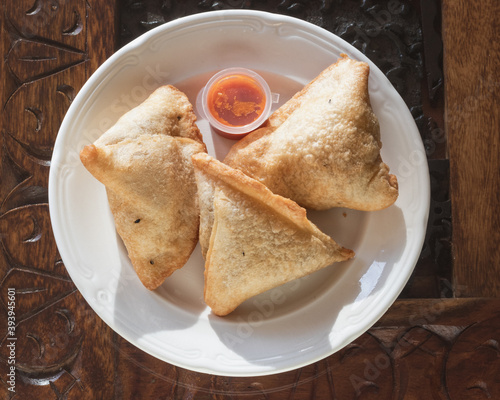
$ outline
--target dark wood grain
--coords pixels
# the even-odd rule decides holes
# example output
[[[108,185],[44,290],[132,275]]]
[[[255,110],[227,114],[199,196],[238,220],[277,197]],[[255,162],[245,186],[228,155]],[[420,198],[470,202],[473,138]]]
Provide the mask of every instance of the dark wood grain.
[[[117,48],[117,32],[130,39],[157,24],[190,13],[189,2],[145,0],[141,1],[93,0],[9,0],[0,5],[0,104],[0,399],[90,399],[308,399],[500,399],[500,301],[498,192],[499,91],[498,2],[490,0],[478,4],[461,0],[443,0],[443,33],[445,57],[446,121],[439,114],[439,63],[426,66],[427,81],[422,77],[424,106],[418,106],[420,94],[407,93],[414,114],[434,168],[433,212],[430,221],[438,227],[426,241],[417,277],[405,291],[411,297],[435,297],[400,300],[367,332],[340,351],[316,363],[287,373],[251,378],[238,378],[200,374],[170,365],[144,353],[111,331],[87,304],[68,276],[53,239],[48,210],[47,185],[52,147],[65,112],[90,74]],[[336,17],[359,15],[363,20],[378,17],[388,2],[359,1],[359,7],[350,11],[350,1],[235,1],[192,1],[195,12],[224,8],[261,8],[301,17],[350,38],[356,39],[357,20],[336,27]],[[9,287],[16,288],[16,393],[8,392],[7,305]],[[421,12],[425,20],[423,38],[440,34],[435,14],[426,14],[417,1],[391,2],[410,25]],[[397,87],[406,88],[399,75],[408,62],[421,55],[419,36],[409,36],[403,64],[386,68]],[[398,24],[380,24],[376,38],[383,40],[402,29]],[[448,194],[446,144],[443,128],[448,132],[452,187]],[[133,18],[118,21],[123,8],[141,15],[139,26],[131,25]],[[452,221],[454,262],[447,257]],[[446,217],[452,197],[453,221]],[[371,51],[368,43],[357,43],[366,51]],[[439,46],[435,52],[426,53],[426,57],[437,57]],[[395,38],[391,45],[400,46],[402,42]]]
[[[445,47],[444,60],[446,78],[446,119],[449,147],[454,239],[454,283],[463,286],[460,296],[500,296],[500,286],[498,278],[500,274],[500,215],[498,211],[500,207],[500,114],[500,45],[498,39],[500,32],[500,3],[495,0],[476,2],[445,0],[443,4],[443,38]]]
[[[90,75],[115,49],[115,2],[103,2],[93,9],[95,2],[83,0],[65,1],[24,0],[3,2],[0,8],[0,47],[3,58],[0,67],[2,87],[0,94],[1,107],[0,232],[0,275],[1,295],[0,368],[1,374],[0,399],[109,399],[114,397],[114,348],[110,346],[114,334],[91,310],[73,284],[60,258],[52,233],[47,200],[48,176],[53,145],[62,119],[76,94]],[[6,380],[8,370],[7,301],[7,288],[15,288],[15,327],[16,393],[9,392]],[[110,24],[103,24],[102,20],[111,20]]]
[[[255,398],[276,399],[406,399],[482,399],[485,394],[495,395],[500,388],[500,359],[498,355],[498,344],[500,340],[500,299],[440,299],[424,300],[398,300],[373,328],[340,351],[319,362],[290,372],[254,378],[218,377],[195,373],[166,364],[142,352],[122,339],[117,338],[117,348],[120,354],[117,369],[120,380],[120,398],[132,399],[139,398],[158,399],[166,398],[181,399],[243,399],[252,394]]]

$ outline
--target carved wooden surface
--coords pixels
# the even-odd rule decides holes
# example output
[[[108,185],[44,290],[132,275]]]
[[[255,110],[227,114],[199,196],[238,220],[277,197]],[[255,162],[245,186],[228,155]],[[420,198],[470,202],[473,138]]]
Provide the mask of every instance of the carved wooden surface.
[[[15,311],[15,325],[16,399],[111,398],[113,391],[113,349],[108,345],[113,336],[111,331],[89,308],[71,281],[59,256],[52,234],[47,201],[47,186],[52,148],[63,117],[71,102],[90,74],[113,52],[115,44],[114,24],[99,24],[97,18],[114,18],[116,8],[112,2],[101,3],[98,8],[96,1],[57,1],[26,0],[1,3],[1,103],[1,183],[0,187],[1,277],[1,323],[0,374],[1,378],[0,399],[12,398],[8,382],[9,360],[8,311]],[[8,308],[8,288],[15,288],[15,310]]]
[[[120,338],[116,343],[121,354],[117,368],[121,376],[119,398],[133,399],[138,398],[159,399],[163,398],[196,399],[226,398],[243,399],[252,394],[255,398],[276,399],[461,399],[498,398],[500,387],[499,377],[500,363],[498,344],[500,339],[500,300],[471,300],[436,299],[432,300],[400,300],[371,330],[337,353],[317,363],[294,371],[265,377],[247,378],[233,378],[194,374],[182,369],[173,367],[145,354]]]
[[[447,0],[443,2],[445,75],[440,68],[441,51],[439,2],[346,0],[334,1],[188,1],[8,0],[0,5],[0,82],[0,117],[0,399],[295,399],[500,399],[500,286],[498,240],[498,43],[498,1],[485,1],[479,6],[471,2]],[[194,373],[157,360],[122,339],[97,317],[74,286],[59,256],[52,234],[48,209],[47,185],[52,147],[65,112],[88,77],[115,49],[148,29],[181,15],[223,8],[254,8],[297,16],[336,32],[375,60],[398,89],[412,111],[426,145],[433,187],[429,233],[416,271],[400,298],[373,328],[336,354],[309,366],[281,374],[252,378],[232,378]],[[9,311],[15,311],[15,393],[9,391],[10,348]],[[384,56],[375,50],[382,43],[401,52]],[[445,127],[450,140],[451,189],[449,183]],[[482,183],[475,196],[467,194],[478,178]],[[446,121],[443,117],[443,81],[446,86]],[[471,103],[465,118],[463,104],[472,95]],[[10,296],[15,296],[15,309],[9,306]]]

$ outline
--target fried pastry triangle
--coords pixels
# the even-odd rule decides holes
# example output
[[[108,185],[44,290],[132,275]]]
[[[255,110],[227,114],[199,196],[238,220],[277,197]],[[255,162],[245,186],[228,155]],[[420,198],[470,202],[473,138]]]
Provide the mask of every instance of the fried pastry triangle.
[[[147,289],[155,289],[170,275],[186,263],[198,241],[199,211],[193,165],[191,159],[192,154],[207,151],[195,122],[196,118],[191,105],[184,94],[173,87],[167,86],[158,89],[143,103],[120,118],[116,124],[106,132],[93,144],[86,146],[80,153],[81,161],[94,177],[106,186],[109,204],[114,218],[117,231],[126,246],[129,256],[139,278]]]
[[[203,153],[193,155],[201,212],[201,230],[200,240],[206,252],[204,300],[216,315],[223,316],[228,314],[244,301],[267,290],[309,274],[336,262],[346,260],[354,256],[354,252],[340,246],[307,219],[305,210],[292,201],[274,194],[262,184],[239,171],[235,170]]]
[[[381,143],[379,123],[371,107],[368,92],[369,67],[366,63],[355,61],[343,54],[340,60],[329,67],[285,104],[272,114],[264,126],[237,142],[231,149],[224,162],[233,167],[260,181],[276,193],[293,200],[304,207],[320,210],[336,207],[344,207],[366,211],[383,209],[394,203],[398,195],[397,178],[389,173],[389,169],[380,156]]]

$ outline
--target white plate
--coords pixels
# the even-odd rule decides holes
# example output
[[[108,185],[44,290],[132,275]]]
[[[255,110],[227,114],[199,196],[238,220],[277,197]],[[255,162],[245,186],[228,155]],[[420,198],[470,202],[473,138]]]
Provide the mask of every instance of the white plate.
[[[336,36],[312,24],[285,16],[253,11],[232,10],[199,14],[173,21],[148,32],[114,54],[94,73],[75,98],[61,126],[54,149],[49,180],[49,204],[53,230],[62,259],[75,284],[93,309],[112,329],[145,352],[172,364],[196,371],[229,376],[254,376],[286,371],[315,362],[342,348],[370,328],[393,303],[412,273],[422,247],[429,208],[429,180],[425,152],[415,123],[405,104],[380,70],[357,50]],[[381,124],[383,146],[382,156],[399,179],[400,195],[395,205],[378,212],[358,212],[340,209],[323,212],[308,212],[310,219],[342,245],[356,250],[356,259],[328,267],[306,278],[298,280],[249,300],[226,318],[215,317],[203,302],[203,260],[198,247],[186,266],[172,275],[158,290],[151,292],[144,288],[137,278],[115,229],[103,186],[88,173],[79,161],[79,150],[92,142],[116,121],[120,115],[143,100],[159,85],[168,83],[178,86],[195,104],[199,92],[211,73],[227,67],[238,66],[255,69],[267,79],[273,92],[280,94],[281,100],[277,107],[339,57],[340,53],[368,62],[371,68],[369,87],[372,104]],[[233,142],[213,134],[202,116],[198,122],[210,154],[222,159]]]

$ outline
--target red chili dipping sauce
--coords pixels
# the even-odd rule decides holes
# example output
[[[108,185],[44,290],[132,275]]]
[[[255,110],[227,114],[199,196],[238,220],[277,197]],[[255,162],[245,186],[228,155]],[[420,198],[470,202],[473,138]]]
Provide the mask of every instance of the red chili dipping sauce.
[[[266,97],[264,92],[260,85],[251,77],[239,74],[235,74],[224,77],[213,84],[208,93],[207,100],[207,105],[210,112],[214,118],[222,124],[229,126],[235,127],[247,125],[258,119],[265,109],[266,101]]]

